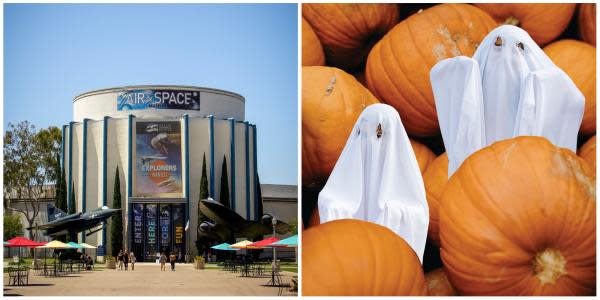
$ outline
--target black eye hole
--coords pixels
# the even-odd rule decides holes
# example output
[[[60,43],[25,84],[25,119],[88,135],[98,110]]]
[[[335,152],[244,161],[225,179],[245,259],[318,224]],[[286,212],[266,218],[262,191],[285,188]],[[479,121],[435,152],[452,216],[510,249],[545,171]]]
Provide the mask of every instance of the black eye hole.
[[[382,134],[382,128],[381,124],[378,124],[376,131],[377,138],[381,138]]]
[[[503,42],[502,38],[498,36],[496,39],[495,44],[495,46],[502,46]]]
[[[520,43],[517,43],[517,47],[524,51],[525,50],[524,45],[522,42],[518,42]]]

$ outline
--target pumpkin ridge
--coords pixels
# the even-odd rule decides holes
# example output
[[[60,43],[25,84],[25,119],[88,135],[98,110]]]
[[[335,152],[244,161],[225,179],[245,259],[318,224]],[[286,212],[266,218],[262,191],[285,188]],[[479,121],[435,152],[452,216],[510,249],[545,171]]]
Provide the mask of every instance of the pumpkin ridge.
[[[549,248],[537,253],[532,261],[533,269],[534,274],[539,281],[542,286],[549,284],[555,284],[558,279],[563,276],[568,274],[566,270],[566,266],[567,262],[566,260],[559,251],[551,248]]]
[[[358,35],[362,35],[363,32],[356,26],[358,26],[357,22],[355,22],[348,17],[343,11],[340,7],[340,10],[343,13],[339,14],[343,16],[354,30],[354,32]],[[362,11],[359,7],[355,10],[358,11],[361,15],[362,17]],[[357,43],[358,45],[352,45],[352,49],[353,48],[357,46],[361,43]],[[339,7],[341,6],[337,4],[334,4],[338,7]],[[352,40],[354,39],[354,36],[351,36]],[[357,5],[355,4],[350,4],[353,5]]]
[[[472,46],[471,39],[469,36],[470,27],[468,23],[466,23],[460,10],[459,10],[454,6],[448,7],[455,12],[459,17],[459,18],[466,28],[464,37],[467,41],[468,44]],[[460,46],[454,39],[450,39],[453,41],[460,53],[456,56],[464,55],[466,56],[467,54]],[[469,10],[465,9],[465,12],[469,15],[471,15],[470,8]],[[472,53],[471,55],[468,57],[472,57]]]
[[[348,48],[352,48],[357,45],[350,45],[346,44],[346,40],[352,40],[353,36],[347,34],[343,31],[339,31],[335,34],[331,36],[328,32],[324,32],[311,24],[316,32],[323,34],[323,37],[328,39],[337,43],[346,45]],[[338,29],[338,28],[335,24],[331,22],[331,18],[327,16],[323,16],[318,9],[312,8],[311,9],[309,5],[309,9],[319,20],[334,26],[331,27]],[[310,24],[309,18],[306,18],[309,22]],[[317,36],[321,39],[318,33]],[[325,45],[323,45],[323,46],[325,50]],[[342,39],[344,37],[347,39]],[[326,47],[329,48],[329,46]]]
[[[423,99],[427,99],[421,91],[410,78],[407,74],[404,67],[397,58],[394,53],[392,39],[394,35],[390,35],[390,42],[388,43],[389,47],[390,55],[394,60],[395,63],[398,67],[398,69],[403,76],[417,92],[418,95]],[[434,121],[424,113],[411,101],[403,101],[404,107],[410,107],[415,112],[425,119],[429,121]],[[393,86],[395,91],[405,99],[409,98],[401,91],[397,87],[392,80],[390,80],[391,86]],[[410,27],[411,26],[407,25],[407,30],[408,34],[414,43],[414,38],[410,31]],[[383,68],[386,77],[391,78],[386,67]],[[418,49],[416,52],[422,57],[422,52],[421,54]],[[429,102],[427,101],[420,101],[423,102]],[[412,126],[412,124],[408,126]]]
[[[380,282],[379,278],[372,278],[377,276],[380,272],[376,272],[375,276],[370,276],[370,283],[366,285],[367,279],[362,281],[363,285],[362,290],[366,290],[366,286],[371,286],[371,294],[380,295],[376,293],[379,291],[378,287],[378,283]],[[377,239],[373,237],[370,231],[366,230],[363,223],[358,223],[360,229],[365,233],[365,240],[368,240],[368,244],[377,244],[373,241]],[[378,268],[379,266],[379,262],[378,260],[379,256],[374,253],[373,247],[367,247],[373,257],[374,261],[374,266]]]

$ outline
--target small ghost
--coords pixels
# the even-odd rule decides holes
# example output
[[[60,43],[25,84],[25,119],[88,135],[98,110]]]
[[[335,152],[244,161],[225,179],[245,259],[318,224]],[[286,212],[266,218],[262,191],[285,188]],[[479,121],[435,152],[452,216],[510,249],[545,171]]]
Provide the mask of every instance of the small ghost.
[[[415,155],[398,113],[393,107],[385,104],[374,104],[367,107],[360,115],[334,168],[318,198],[318,208],[321,223],[339,219],[357,219],[372,222],[387,227],[403,238],[412,248],[422,262],[429,220],[429,213],[423,181]]]
[[[484,39],[472,58],[460,56],[441,61],[432,68],[430,75],[441,130],[449,161],[449,177],[470,154],[497,141],[523,135],[543,136],[557,146],[576,150],[577,136],[584,110],[585,98],[566,73],[556,66],[543,51],[523,29],[510,25],[503,25],[491,31]]]

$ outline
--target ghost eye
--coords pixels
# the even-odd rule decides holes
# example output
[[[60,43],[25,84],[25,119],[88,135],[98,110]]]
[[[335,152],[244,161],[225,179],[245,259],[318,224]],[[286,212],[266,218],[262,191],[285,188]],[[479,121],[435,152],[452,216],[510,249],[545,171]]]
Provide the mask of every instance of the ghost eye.
[[[525,49],[524,48],[524,44],[522,42],[518,42],[520,43],[517,43],[517,47],[524,51]]]
[[[378,124],[376,131],[377,138],[381,138],[382,134],[382,128],[381,124]]]
[[[495,46],[502,46],[503,42],[502,38],[498,36],[496,39],[495,44]]]

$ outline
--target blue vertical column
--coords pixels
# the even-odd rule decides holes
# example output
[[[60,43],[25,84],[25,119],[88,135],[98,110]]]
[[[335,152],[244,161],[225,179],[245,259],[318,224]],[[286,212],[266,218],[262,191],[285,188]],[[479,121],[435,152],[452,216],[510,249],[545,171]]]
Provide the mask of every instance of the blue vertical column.
[[[86,203],[87,197],[86,193],[87,189],[87,135],[88,123],[89,119],[85,118],[83,120],[83,124],[82,155],[82,184],[81,182],[82,189],[82,193],[81,202],[82,200],[81,210],[84,214],[86,211]],[[85,243],[85,232],[81,232],[81,241]]]
[[[210,154],[210,178],[209,182],[210,188],[209,193],[210,197],[214,199],[215,195],[214,190],[215,190],[214,183],[215,185],[215,181],[214,158],[215,160],[214,153],[214,116],[210,114],[209,119],[209,132]]]
[[[189,175],[190,174],[189,169],[189,115],[185,113],[184,118],[184,128],[185,132],[184,138],[185,160],[185,176],[186,180],[185,189],[186,204],[184,207],[184,215],[186,219],[186,226],[188,225],[189,219],[189,209],[190,197],[189,188],[190,184]],[[188,239],[187,234],[184,234],[185,255],[188,255],[188,247],[187,243]]]
[[[130,234],[132,222],[132,211],[133,207],[130,202],[130,198],[133,195],[132,190],[132,179],[133,157],[132,148],[133,134],[134,127],[133,125],[135,116],[130,113],[128,120],[128,174],[127,195],[126,199],[128,211],[128,215],[126,235],[127,239],[128,249],[131,249],[131,243]]]
[[[247,121],[244,122],[245,130],[245,168],[246,172],[245,176],[246,180],[246,219],[249,220],[250,218],[250,168],[249,145],[249,125]]]
[[[102,169],[102,206],[107,206],[107,143],[108,121],[110,117],[105,116],[103,120],[103,140],[102,151],[103,155],[102,164],[103,162]],[[107,239],[106,221],[104,221],[102,229],[102,244],[105,250],[107,249],[106,243]]]
[[[74,122],[72,120],[69,124],[69,145],[68,156],[69,160],[68,167],[68,173],[67,180],[66,184],[68,185],[67,192],[67,210],[71,209],[70,208],[70,201],[69,201],[71,196],[74,191],[73,189],[72,178],[73,178],[72,173],[72,144],[73,126]]]
[[[235,144],[235,129],[236,123],[234,118],[229,118],[230,126],[230,164],[231,172],[230,170],[231,178],[231,207],[233,211],[236,211],[236,176],[235,169],[236,171]]]
[[[253,129],[253,162],[254,170],[253,174],[254,182],[254,204],[255,220],[259,220],[260,216],[258,214],[258,201],[261,199],[258,199],[258,182],[257,161],[257,132],[256,125],[252,125]]]
[[[58,171],[61,172],[61,176],[65,174],[63,172],[65,168],[65,155],[66,147],[65,143],[66,135],[66,131],[67,125],[63,125],[62,128],[62,135],[61,140],[62,138],[61,145],[61,170]]]

